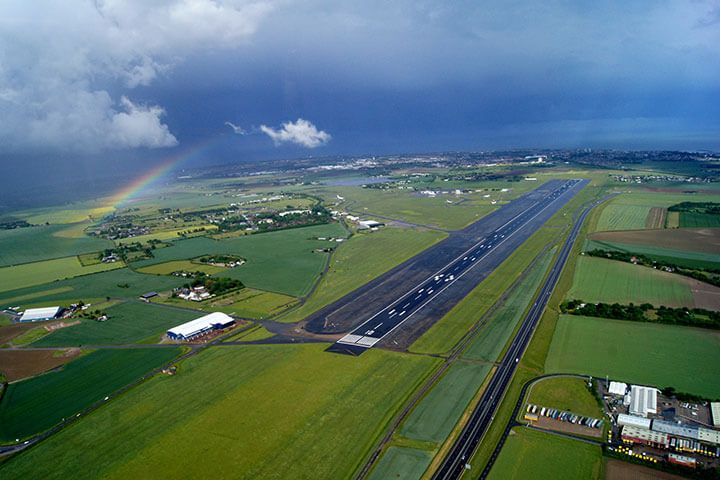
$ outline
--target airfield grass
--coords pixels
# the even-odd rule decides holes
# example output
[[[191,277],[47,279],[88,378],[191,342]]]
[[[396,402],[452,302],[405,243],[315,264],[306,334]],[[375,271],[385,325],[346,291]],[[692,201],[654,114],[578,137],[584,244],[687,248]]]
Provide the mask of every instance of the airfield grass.
[[[652,324],[566,315],[561,315],[559,319],[546,362],[546,372],[589,374],[599,378],[605,376],[627,382],[652,385],[660,387],[673,386],[679,391],[692,393],[713,398],[720,398],[720,384],[716,381],[720,374],[720,334],[690,327]]]
[[[202,316],[196,312],[158,306],[137,301],[131,301],[113,306],[104,310],[108,316],[108,320],[101,322],[91,319],[82,319],[80,324],[60,329],[55,331],[33,343],[33,347],[68,346],[129,344],[140,341],[156,333],[159,341],[162,334],[168,329]]]
[[[431,230],[411,228],[393,228],[387,227],[371,233],[356,234],[345,242],[341,243],[334,253],[328,270],[323,276],[316,288],[303,305],[278,319],[283,322],[296,322],[358,288],[408,259],[423,251],[448,236],[442,232]]]
[[[290,307],[298,301],[295,297],[277,293],[248,288],[237,291],[200,302],[191,302],[178,298],[164,297],[157,301],[166,304],[207,311],[217,311],[245,318],[261,320],[279,313]]]
[[[201,263],[188,260],[176,260],[148,266],[137,269],[139,273],[159,275],[168,275],[174,272],[179,271],[193,272],[200,271],[210,275],[217,274],[227,269],[225,268]]]
[[[489,479],[513,479],[542,478],[562,480],[589,479],[603,479],[603,468],[602,451],[600,447],[582,442],[528,429],[523,427],[516,427],[512,431],[489,475]]]
[[[284,230],[223,240],[215,240],[205,237],[201,237],[173,242],[172,246],[154,251],[155,258],[132,263],[134,268],[141,268],[170,261],[190,259],[205,255],[222,254],[236,255],[246,259],[246,263],[240,267],[223,271],[217,275],[241,280],[245,285],[254,288],[297,296],[301,296],[308,293],[326,264],[328,254],[315,252],[313,250],[333,246],[330,242],[317,240],[318,237],[345,237],[347,233],[343,227],[335,222],[330,224]]]
[[[151,240],[158,240],[165,241],[180,240],[187,237],[191,237],[209,235],[213,234],[217,229],[217,225],[207,224],[199,224],[197,225],[187,226],[183,228],[179,228],[166,230],[161,230],[146,234],[124,239],[117,240],[117,243],[133,243],[137,242],[142,243],[146,243]],[[204,227],[203,231],[194,232],[191,230],[196,230]]]
[[[706,214],[687,212],[680,212],[680,216],[679,223],[680,227],[695,228],[715,228],[720,227],[720,215]],[[716,197],[717,200],[720,197]]]
[[[603,412],[593,394],[588,390],[586,381],[578,378],[564,377],[551,377],[540,380],[531,387],[527,401],[537,406],[553,408],[599,419],[602,418]]]
[[[573,286],[566,297],[595,303],[597,302],[626,304],[631,303],[639,304],[647,302],[657,306],[663,305],[677,307],[684,306],[693,307],[693,295],[687,280],[680,276],[648,267],[596,257],[581,256],[578,260]]]
[[[403,436],[411,439],[436,442],[441,442],[445,440],[453,429],[474,396],[485,380],[491,368],[491,364],[480,364],[459,361],[453,364],[424,398],[419,403],[404,422],[399,432]]]
[[[147,349],[100,350],[82,356],[66,365],[62,369],[8,385],[7,390],[0,403],[0,442],[10,442],[18,438],[22,439],[50,428],[61,421],[77,413],[155,368],[171,360],[181,352],[180,348]]]
[[[95,252],[114,246],[111,241],[92,237],[70,238],[59,235],[69,225],[38,226],[8,230],[0,230],[0,267],[56,258],[67,257],[84,253]]]
[[[688,268],[707,269],[720,269],[720,255],[709,253],[696,252],[665,248],[647,245],[630,244],[618,242],[611,242],[595,240],[588,240],[585,245],[585,250],[590,251],[594,249],[598,249],[623,252],[646,255],[659,261],[663,261]]]
[[[371,480],[385,480],[389,479],[410,480],[415,480],[420,479],[432,460],[432,454],[426,451],[414,448],[391,446],[385,451],[383,455],[368,477]]]
[[[0,465],[0,475],[10,478],[32,477],[53,478],[144,478],[161,476],[167,478],[287,478],[350,478],[360,466],[374,443],[401,404],[438,363],[438,359],[394,353],[373,349],[359,358],[325,353],[326,344],[284,345],[216,346],[180,363],[176,376],[158,376],[142,384],[32,449]],[[69,444],[73,449],[73,455],[67,455]]]
[[[276,335],[260,325],[256,325],[248,329],[242,331],[237,334],[230,337],[223,341],[228,342],[237,342],[235,341],[250,342],[264,340]]]
[[[611,204],[605,207],[605,208],[598,224],[598,230],[604,231],[644,229],[646,218],[652,207],[644,205]]]
[[[485,324],[479,331],[475,339],[471,341],[467,348],[463,353],[462,358],[493,362],[498,359],[526,309],[530,303],[544,276],[554,255],[554,249],[543,254],[536,263],[510,294],[510,296],[499,309],[492,313]]]
[[[0,292],[47,283],[51,281],[69,278],[121,268],[125,265],[121,262],[111,263],[98,263],[84,267],[76,255],[69,257],[47,260],[0,268]]]

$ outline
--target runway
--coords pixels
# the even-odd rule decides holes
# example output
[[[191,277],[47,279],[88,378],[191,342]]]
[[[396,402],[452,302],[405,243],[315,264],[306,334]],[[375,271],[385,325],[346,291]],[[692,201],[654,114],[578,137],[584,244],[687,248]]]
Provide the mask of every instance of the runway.
[[[321,333],[335,333],[339,326],[351,331],[329,348],[330,351],[356,355],[379,344],[400,348],[407,346],[463,298],[586,184],[586,180],[551,181],[505,206],[410,260],[311,317],[307,329]]]

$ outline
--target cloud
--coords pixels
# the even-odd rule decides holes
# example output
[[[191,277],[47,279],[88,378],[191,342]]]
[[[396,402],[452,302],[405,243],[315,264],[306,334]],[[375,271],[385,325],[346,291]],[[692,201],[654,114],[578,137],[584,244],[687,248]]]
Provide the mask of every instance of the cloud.
[[[0,1],[0,98],[0,153],[39,151],[94,151],[143,147],[156,148],[176,145],[178,141],[163,120],[165,110],[146,97],[153,92],[146,88],[141,95],[130,92],[135,89],[148,86],[171,73],[174,67],[195,54],[212,50],[237,48],[254,34],[261,22],[274,7],[273,1],[237,0],[156,0],[152,1],[74,0],[60,3],[50,0],[39,0],[31,3],[20,0]],[[146,105],[130,101],[142,97]]]
[[[309,121],[300,118],[295,122],[284,122],[281,129],[274,129],[265,125],[260,125],[260,130],[271,138],[276,145],[284,143],[293,143],[308,148],[315,148],[328,143],[331,139],[331,135],[324,131],[318,129]]]
[[[225,121],[225,125],[230,127],[233,131],[236,134],[241,135],[245,135],[249,133],[241,127],[236,125],[229,121]]]

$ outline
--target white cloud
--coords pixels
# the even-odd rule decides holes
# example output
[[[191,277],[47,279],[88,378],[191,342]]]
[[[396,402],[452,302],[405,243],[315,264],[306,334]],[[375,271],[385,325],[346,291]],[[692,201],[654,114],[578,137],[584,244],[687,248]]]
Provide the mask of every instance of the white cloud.
[[[229,121],[225,121],[225,125],[230,127],[233,131],[235,134],[242,135],[246,135],[248,132],[241,127],[236,125]]]
[[[150,85],[159,77],[170,74],[172,66],[182,62],[185,57],[212,49],[234,48],[251,37],[273,6],[272,0],[93,0],[74,0],[66,2],[11,0],[0,2],[0,142],[0,152],[39,150],[91,151],[142,147],[155,148],[175,145],[178,141],[162,119],[164,112],[161,106],[135,104],[130,99],[139,95],[129,93],[129,89]]]
[[[331,140],[331,135],[324,131],[318,129],[309,121],[300,118],[295,122],[284,122],[281,129],[274,129],[265,125],[260,125],[260,130],[271,138],[276,145],[284,143],[293,143],[308,148],[315,148],[325,144]]]

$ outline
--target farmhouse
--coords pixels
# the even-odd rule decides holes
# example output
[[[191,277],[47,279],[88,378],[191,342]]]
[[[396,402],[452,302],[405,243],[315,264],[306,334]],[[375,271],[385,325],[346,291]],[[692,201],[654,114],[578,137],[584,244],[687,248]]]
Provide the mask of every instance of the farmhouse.
[[[40,308],[29,309],[25,310],[21,316],[18,320],[20,322],[31,322],[47,320],[53,319],[57,317],[61,311],[61,307],[57,306]]]
[[[188,341],[206,334],[211,331],[223,329],[236,323],[231,317],[221,312],[215,312],[174,327],[167,331],[167,336],[171,339],[181,341]]]

